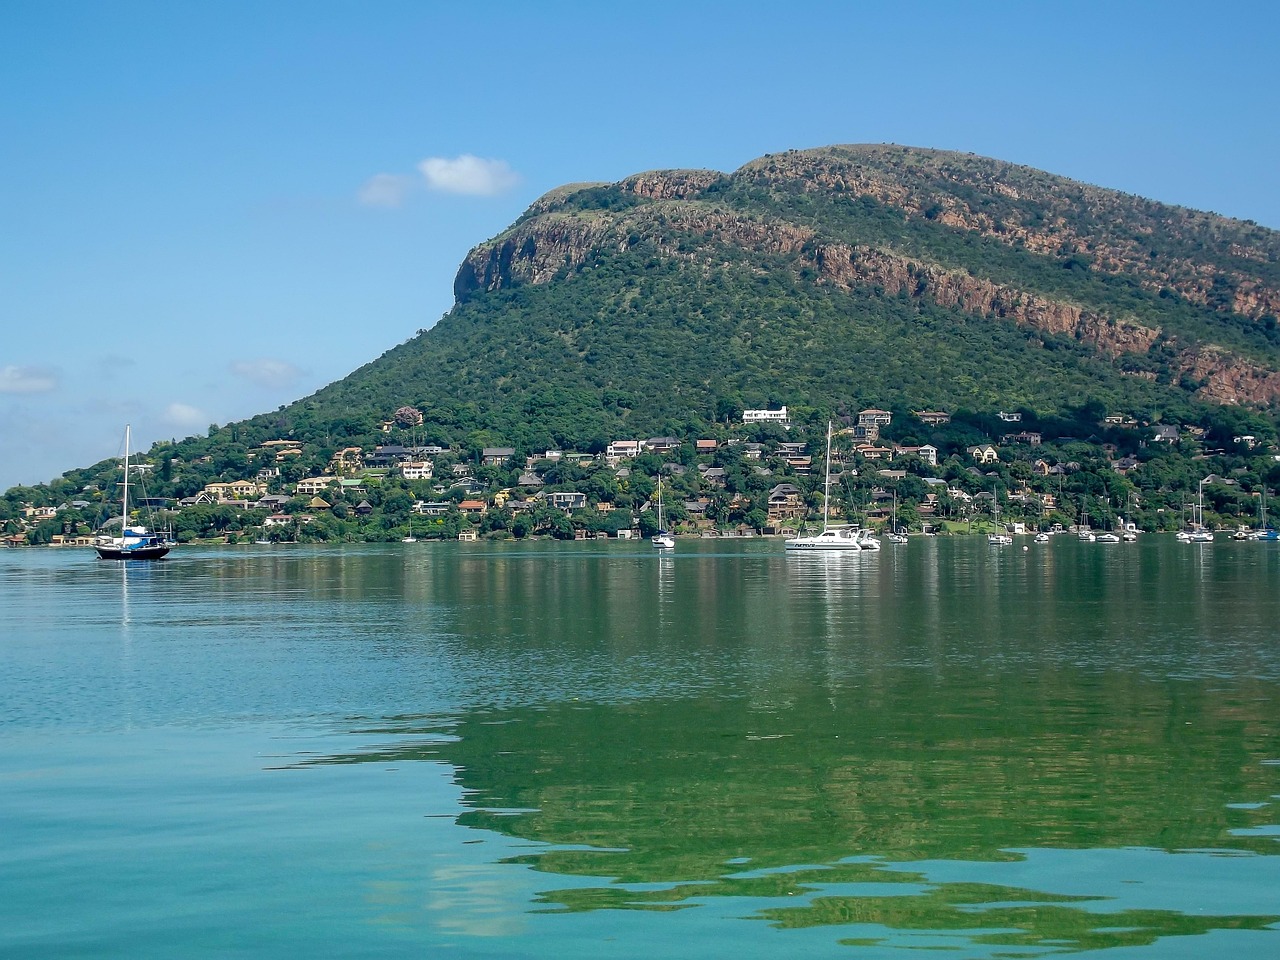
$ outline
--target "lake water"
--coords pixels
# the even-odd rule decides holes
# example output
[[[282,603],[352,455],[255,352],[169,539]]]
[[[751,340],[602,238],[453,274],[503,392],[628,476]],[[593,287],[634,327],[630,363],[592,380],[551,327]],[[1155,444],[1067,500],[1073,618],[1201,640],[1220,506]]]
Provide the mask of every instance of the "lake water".
[[[682,541],[672,556],[630,543],[185,547],[161,563],[120,565],[68,550],[0,550],[0,957],[89,957],[846,958],[1103,956],[1119,958],[1280,957],[1280,545],[1223,541],[1200,547],[1150,535],[1140,543],[989,546],[979,538],[921,540],[856,557],[785,556],[780,541]]]

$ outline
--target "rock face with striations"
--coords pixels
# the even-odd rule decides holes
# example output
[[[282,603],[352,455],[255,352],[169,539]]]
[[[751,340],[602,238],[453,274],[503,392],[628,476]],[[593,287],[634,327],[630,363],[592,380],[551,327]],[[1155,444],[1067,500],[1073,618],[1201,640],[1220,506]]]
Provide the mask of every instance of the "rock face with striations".
[[[1280,310],[1280,234],[1254,224],[1162,204],[987,158],[897,146],[845,146],[765,156],[728,175],[702,170],[648,172],[618,182],[562,188],[540,199],[510,230],[469,252],[454,282],[458,300],[523,284],[552,284],[602,259],[643,245],[646,254],[702,265],[707,270],[744,257],[786,262],[798,277],[817,286],[925,300],[951,311],[1078,342],[1105,358],[1130,358],[1133,375],[1149,377],[1141,362],[1149,353],[1193,383],[1197,395],[1209,401],[1267,406],[1280,402],[1276,318]]]

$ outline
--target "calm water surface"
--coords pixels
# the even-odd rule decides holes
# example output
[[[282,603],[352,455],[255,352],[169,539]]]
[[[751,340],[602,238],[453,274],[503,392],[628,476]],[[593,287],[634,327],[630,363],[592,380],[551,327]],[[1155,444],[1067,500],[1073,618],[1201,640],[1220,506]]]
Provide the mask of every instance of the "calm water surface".
[[[1200,548],[1153,535],[1137,545],[1053,544],[996,548],[974,540],[917,540],[870,557],[786,557],[779,542],[684,542],[661,558],[645,543],[186,548],[160,564],[122,566],[55,549],[0,551],[0,957],[308,957],[629,958],[957,956],[1280,957],[1280,548],[1222,541]]]

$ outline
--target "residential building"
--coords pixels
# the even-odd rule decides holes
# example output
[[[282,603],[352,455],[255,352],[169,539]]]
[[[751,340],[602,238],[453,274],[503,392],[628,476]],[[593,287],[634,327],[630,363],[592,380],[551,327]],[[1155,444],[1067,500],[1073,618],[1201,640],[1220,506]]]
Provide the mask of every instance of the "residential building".
[[[1042,441],[1042,436],[1039,432],[1029,431],[1023,431],[1016,434],[1010,434],[1002,437],[1002,443],[1009,444],[1027,444],[1033,446],[1040,445]]]
[[[658,437],[651,438],[643,442],[643,448],[647,451],[655,453],[669,453],[679,449],[680,445],[680,441],[672,437]]]
[[[549,505],[558,509],[569,511],[586,508],[588,504],[586,494],[572,491],[553,491],[545,494],[545,498]]]
[[[429,460],[419,460],[415,461],[406,461],[400,464],[400,472],[406,480],[418,480],[431,479],[433,475],[433,463]]]
[[[967,452],[976,463],[987,464],[999,461],[998,451],[993,445],[986,443],[967,448]]]
[[[234,500],[255,499],[266,493],[266,483],[244,480],[227,482],[217,482],[204,485],[204,491],[220,503]]]
[[[937,447],[929,444],[918,446],[894,446],[893,451],[894,458],[901,456],[915,456],[925,463],[931,466],[937,466]]]
[[[950,424],[951,416],[949,413],[940,411],[917,411],[913,414],[923,423],[936,426]]]
[[[770,521],[790,519],[804,516],[806,510],[802,491],[794,485],[789,483],[781,483],[776,485],[770,490],[768,500],[768,517]]]
[[[609,444],[606,450],[606,460],[611,465],[616,465],[621,459],[633,459],[640,456],[642,452],[642,442],[638,440],[616,440]]]
[[[323,475],[318,477],[303,479],[296,484],[296,494],[301,495],[317,495],[339,482],[339,477]]]
[[[742,420],[743,424],[758,423],[774,423],[786,426],[790,424],[787,408],[784,404],[779,410],[760,409],[743,411]]]
[[[481,456],[481,464],[489,466],[501,466],[510,458],[514,456],[515,452],[514,448],[508,447],[487,447],[482,449]]]

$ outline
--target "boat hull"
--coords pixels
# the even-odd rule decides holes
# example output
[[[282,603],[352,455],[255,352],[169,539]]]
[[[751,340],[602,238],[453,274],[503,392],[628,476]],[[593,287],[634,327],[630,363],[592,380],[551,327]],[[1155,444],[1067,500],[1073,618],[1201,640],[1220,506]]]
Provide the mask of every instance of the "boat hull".
[[[158,560],[163,558],[173,549],[171,544],[156,544],[135,547],[107,546],[95,546],[99,559],[110,560]]]

